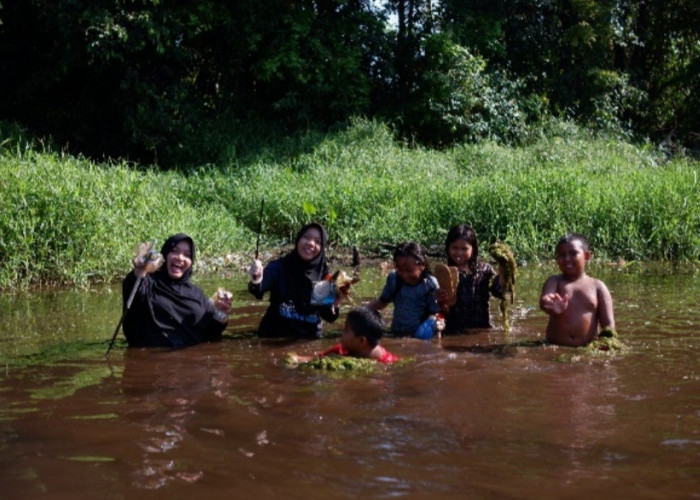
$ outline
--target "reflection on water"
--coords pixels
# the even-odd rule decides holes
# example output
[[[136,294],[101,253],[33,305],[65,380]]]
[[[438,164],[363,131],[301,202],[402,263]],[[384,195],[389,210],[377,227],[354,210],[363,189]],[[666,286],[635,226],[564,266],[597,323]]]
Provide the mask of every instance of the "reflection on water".
[[[508,336],[503,333],[497,307],[493,308],[497,328],[430,341],[386,338],[387,349],[412,360],[356,378],[283,368],[281,360],[286,351],[309,353],[329,346],[336,338],[304,343],[256,339],[251,333],[265,307],[240,291],[235,298],[236,315],[222,342],[179,350],[127,350],[121,342],[106,359],[103,354],[119,315],[119,296],[114,289],[38,293],[0,298],[0,355],[5,361],[0,378],[0,490],[5,498],[152,498],[154,491],[172,498],[253,496],[259,498],[399,497],[416,498],[583,498],[590,496],[652,498],[690,498],[700,496],[700,369],[696,331],[700,285],[695,275],[662,266],[631,272],[606,267],[595,271],[611,288],[619,329],[630,349],[622,354],[588,355],[577,350],[541,344],[546,318],[536,307],[539,289],[550,269],[525,269],[521,275]],[[383,281],[378,271],[367,270],[355,293],[359,303],[379,292]],[[331,337],[338,334],[340,323],[329,327]],[[203,283],[205,290],[216,288],[217,283]],[[243,281],[232,287],[244,290]]]

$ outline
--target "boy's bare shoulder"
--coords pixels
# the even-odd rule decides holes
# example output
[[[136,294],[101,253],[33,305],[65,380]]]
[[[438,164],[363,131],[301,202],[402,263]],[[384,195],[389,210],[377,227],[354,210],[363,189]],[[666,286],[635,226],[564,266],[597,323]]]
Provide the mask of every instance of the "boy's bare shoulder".
[[[595,278],[591,278],[595,284],[595,286],[597,290],[608,291],[608,289],[606,285],[602,280]]]
[[[590,286],[591,285],[595,286],[596,288],[601,286],[605,287],[605,285],[603,281],[587,274],[582,275],[577,281],[579,281],[583,284]]]

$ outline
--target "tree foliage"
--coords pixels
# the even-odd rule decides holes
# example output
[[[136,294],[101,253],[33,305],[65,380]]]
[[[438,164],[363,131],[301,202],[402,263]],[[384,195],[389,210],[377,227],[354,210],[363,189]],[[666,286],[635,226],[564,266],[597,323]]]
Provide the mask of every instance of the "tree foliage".
[[[526,82],[528,91],[544,96],[550,104],[550,111],[592,122],[605,128],[614,127],[658,139],[671,136],[676,142],[698,147],[698,112],[687,97],[697,92],[700,74],[700,4],[691,0],[674,0],[667,2],[648,0],[477,0],[471,1],[443,0],[441,18],[457,43],[473,47],[494,65],[507,68]]]
[[[624,132],[697,149],[700,145],[699,114],[692,98],[700,88],[700,6],[694,0],[466,0],[385,0],[379,9],[373,0],[239,0],[235,2],[164,0],[29,0],[0,4],[0,119],[15,121],[75,151],[97,157],[115,156],[168,165],[217,161],[235,124],[270,123],[288,130],[332,127],[358,115],[386,117],[405,136],[432,145],[487,139],[516,142],[527,138],[527,129],[545,113],[563,115],[600,128]]]

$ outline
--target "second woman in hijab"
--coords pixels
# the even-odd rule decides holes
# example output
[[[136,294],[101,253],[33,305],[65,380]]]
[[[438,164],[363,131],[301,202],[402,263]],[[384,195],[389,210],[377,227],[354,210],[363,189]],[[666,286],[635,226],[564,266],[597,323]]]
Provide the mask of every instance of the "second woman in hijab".
[[[271,262],[263,268],[261,261],[255,259],[249,270],[251,278],[248,286],[249,290],[256,298],[261,299],[266,292],[270,292],[270,304],[261,321],[258,331],[258,337],[280,337],[314,339],[321,337],[323,321],[333,322],[338,318],[340,297],[336,298],[334,303],[326,305],[314,305],[311,300],[312,291],[314,284],[324,279],[329,272],[325,252],[327,241],[326,231],[320,224],[312,223],[306,225],[297,233],[293,250],[285,256]]]

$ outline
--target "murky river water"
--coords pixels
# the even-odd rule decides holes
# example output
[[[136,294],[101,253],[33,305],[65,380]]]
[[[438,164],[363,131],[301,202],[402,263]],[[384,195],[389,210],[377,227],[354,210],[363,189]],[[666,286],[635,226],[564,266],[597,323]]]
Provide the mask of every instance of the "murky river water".
[[[630,351],[593,355],[573,349],[515,344],[542,338],[546,317],[536,308],[540,286],[554,266],[523,270],[512,312],[512,330],[504,334],[495,300],[492,306],[497,329],[430,341],[386,338],[387,349],[413,361],[361,375],[287,369],[279,362],[286,351],[310,353],[330,345],[336,338],[296,344],[258,340],[250,335],[265,307],[240,291],[235,298],[236,314],[223,342],[174,351],[126,349],[121,341],[106,359],[105,350],[118,319],[121,301],[116,288],[24,294],[0,297],[0,358],[9,361],[0,365],[0,499],[276,498],[622,498],[700,498],[700,341],[698,337],[700,284],[697,273],[661,266],[628,269],[600,268],[590,272],[605,280],[613,295],[618,329]],[[365,269],[355,296],[358,303],[380,291],[383,280],[377,269]],[[220,283],[213,281],[200,283],[209,293]],[[242,276],[228,287],[245,290]],[[327,329],[337,335],[341,321]]]

